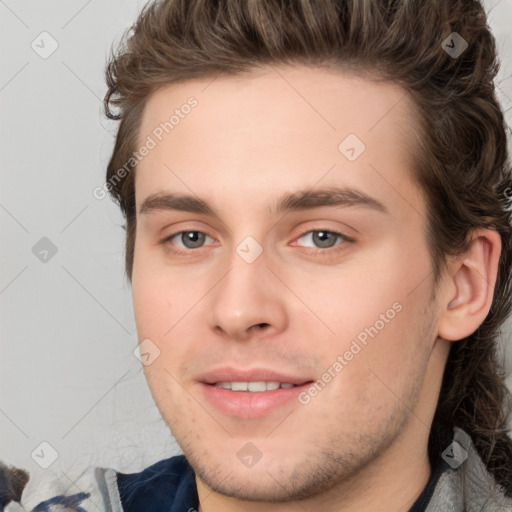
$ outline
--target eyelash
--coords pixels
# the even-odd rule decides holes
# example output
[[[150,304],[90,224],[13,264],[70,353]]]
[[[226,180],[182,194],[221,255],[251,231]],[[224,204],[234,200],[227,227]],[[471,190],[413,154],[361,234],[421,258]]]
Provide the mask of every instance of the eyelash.
[[[198,230],[183,230],[174,233],[163,239],[160,243],[163,245],[169,246],[169,250],[175,254],[180,255],[186,255],[203,248],[201,247],[194,249],[177,249],[171,246],[171,240],[177,236],[186,233],[201,233],[209,237],[206,233]],[[355,239],[340,232],[319,228],[321,229],[310,230],[303,233],[296,239],[298,240],[311,233],[328,233],[333,235],[345,242],[351,243],[355,242]],[[342,247],[346,244],[342,243],[329,248],[305,248],[308,253],[316,254],[337,252]]]

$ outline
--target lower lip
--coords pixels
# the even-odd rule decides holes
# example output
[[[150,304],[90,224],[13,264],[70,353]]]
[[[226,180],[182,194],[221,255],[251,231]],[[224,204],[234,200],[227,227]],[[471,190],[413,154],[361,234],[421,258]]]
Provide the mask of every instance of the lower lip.
[[[289,388],[281,388],[265,392],[233,391],[218,386],[201,383],[199,383],[207,400],[215,406],[219,411],[228,416],[244,418],[255,418],[262,417],[283,406],[287,403],[294,400],[298,403],[298,395],[310,385],[309,383]]]

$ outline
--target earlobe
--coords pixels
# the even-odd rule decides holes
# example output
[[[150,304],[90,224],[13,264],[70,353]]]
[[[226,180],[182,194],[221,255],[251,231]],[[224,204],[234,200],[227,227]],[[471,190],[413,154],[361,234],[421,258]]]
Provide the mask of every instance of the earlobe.
[[[478,229],[473,233],[470,245],[464,253],[453,259],[449,265],[448,276],[442,286],[442,291],[439,295],[441,308],[438,326],[438,336],[446,340],[455,341],[462,339],[472,334],[484,321],[491,307],[501,251],[501,236],[494,230]]]

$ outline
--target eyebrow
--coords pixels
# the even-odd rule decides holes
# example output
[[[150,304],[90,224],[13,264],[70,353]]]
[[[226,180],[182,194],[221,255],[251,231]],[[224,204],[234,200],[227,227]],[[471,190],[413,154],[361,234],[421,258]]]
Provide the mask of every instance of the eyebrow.
[[[326,206],[341,207],[347,207],[362,206],[382,213],[389,214],[388,210],[382,202],[357,189],[346,187],[330,187],[316,190],[300,190],[283,195],[269,210],[270,215],[274,215],[285,212],[307,210]],[[173,210],[219,217],[216,211],[205,201],[195,196],[159,192],[149,196],[141,203],[139,214],[147,214],[157,211]]]

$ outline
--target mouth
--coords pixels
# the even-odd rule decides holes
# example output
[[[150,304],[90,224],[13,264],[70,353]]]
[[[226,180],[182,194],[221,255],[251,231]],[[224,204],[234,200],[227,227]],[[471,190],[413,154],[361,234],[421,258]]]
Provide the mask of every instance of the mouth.
[[[242,382],[238,381],[230,382],[225,381],[221,382],[217,382],[210,385],[212,385],[236,392],[245,391],[254,393],[258,393],[277,390],[278,389],[288,389],[299,386],[301,384],[294,384],[290,382],[264,381],[258,381]]]
[[[199,382],[205,400],[226,416],[245,418],[259,418],[291,406],[302,406],[298,400],[298,395],[308,387],[314,380],[310,378],[299,377],[269,370],[260,369],[245,371],[237,370],[229,369],[216,370],[202,376]]]

